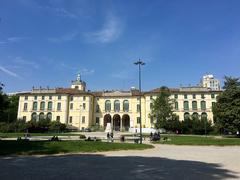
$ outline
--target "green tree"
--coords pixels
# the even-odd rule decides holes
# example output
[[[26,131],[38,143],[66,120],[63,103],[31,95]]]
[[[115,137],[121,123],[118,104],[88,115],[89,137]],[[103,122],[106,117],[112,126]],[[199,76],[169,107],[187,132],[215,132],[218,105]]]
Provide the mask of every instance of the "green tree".
[[[0,84],[0,122],[6,121],[7,116],[6,113],[7,110],[9,106],[9,103],[7,95],[4,93],[3,92],[3,88],[4,86],[1,82]]]
[[[225,75],[224,90],[217,98],[217,102],[214,106],[213,108],[214,120],[217,128],[218,126],[220,131],[220,132],[229,131],[235,133],[236,131],[240,131],[240,85],[239,78],[228,77],[226,76]]]
[[[153,104],[151,112],[151,115],[156,119],[155,124],[155,128],[159,129],[160,128],[164,128],[168,130],[169,126],[169,120],[170,122],[173,118],[173,100],[170,99],[170,95],[171,95],[170,91],[166,86],[165,88],[164,86],[160,88],[160,90],[159,94],[155,100],[153,100]]]
[[[13,122],[17,120],[18,107],[19,101],[19,96],[15,95],[11,96],[10,97],[9,95],[8,100],[9,105],[6,111],[7,115],[7,122]]]

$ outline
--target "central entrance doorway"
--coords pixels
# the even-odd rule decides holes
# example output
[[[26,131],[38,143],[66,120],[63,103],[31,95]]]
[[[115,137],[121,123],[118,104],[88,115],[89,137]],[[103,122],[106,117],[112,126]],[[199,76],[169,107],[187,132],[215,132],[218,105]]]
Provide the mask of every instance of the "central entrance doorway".
[[[121,119],[120,115],[116,114],[113,116],[113,129],[116,131],[120,131],[120,123]]]
[[[122,117],[122,127],[124,131],[128,131],[130,127],[130,118],[128,114],[124,114]]]

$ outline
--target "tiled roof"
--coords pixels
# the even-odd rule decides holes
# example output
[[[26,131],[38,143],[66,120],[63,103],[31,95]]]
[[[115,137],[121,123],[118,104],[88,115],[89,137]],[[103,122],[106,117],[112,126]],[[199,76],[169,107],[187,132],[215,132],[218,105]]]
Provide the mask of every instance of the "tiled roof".
[[[90,92],[82,91],[77,89],[67,88],[57,88],[56,90],[56,94],[73,94],[71,95],[83,94],[92,95],[92,93]]]

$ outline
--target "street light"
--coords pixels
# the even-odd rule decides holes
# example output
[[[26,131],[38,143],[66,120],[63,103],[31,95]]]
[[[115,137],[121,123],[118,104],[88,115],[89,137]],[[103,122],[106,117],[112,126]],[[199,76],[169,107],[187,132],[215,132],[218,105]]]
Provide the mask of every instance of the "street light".
[[[140,125],[140,144],[142,144],[142,125],[141,110],[141,66],[144,65],[145,65],[145,63],[139,59],[137,62],[134,62],[135,65],[138,65],[139,69],[139,87],[140,101],[139,99],[140,103],[140,111],[139,109],[140,113],[140,123],[139,121]]]

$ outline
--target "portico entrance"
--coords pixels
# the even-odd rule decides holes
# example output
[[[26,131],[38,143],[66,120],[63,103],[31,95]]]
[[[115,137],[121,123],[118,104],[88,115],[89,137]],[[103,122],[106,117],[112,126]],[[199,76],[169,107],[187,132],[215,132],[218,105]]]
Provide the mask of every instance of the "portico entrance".
[[[111,123],[111,115],[110,114],[106,114],[104,117],[104,130],[106,128],[107,124],[107,123]]]
[[[122,130],[127,131],[129,130],[130,124],[130,118],[128,114],[124,114],[122,117]]]
[[[120,123],[121,119],[120,115],[116,114],[113,116],[113,130],[118,131],[120,131]]]

